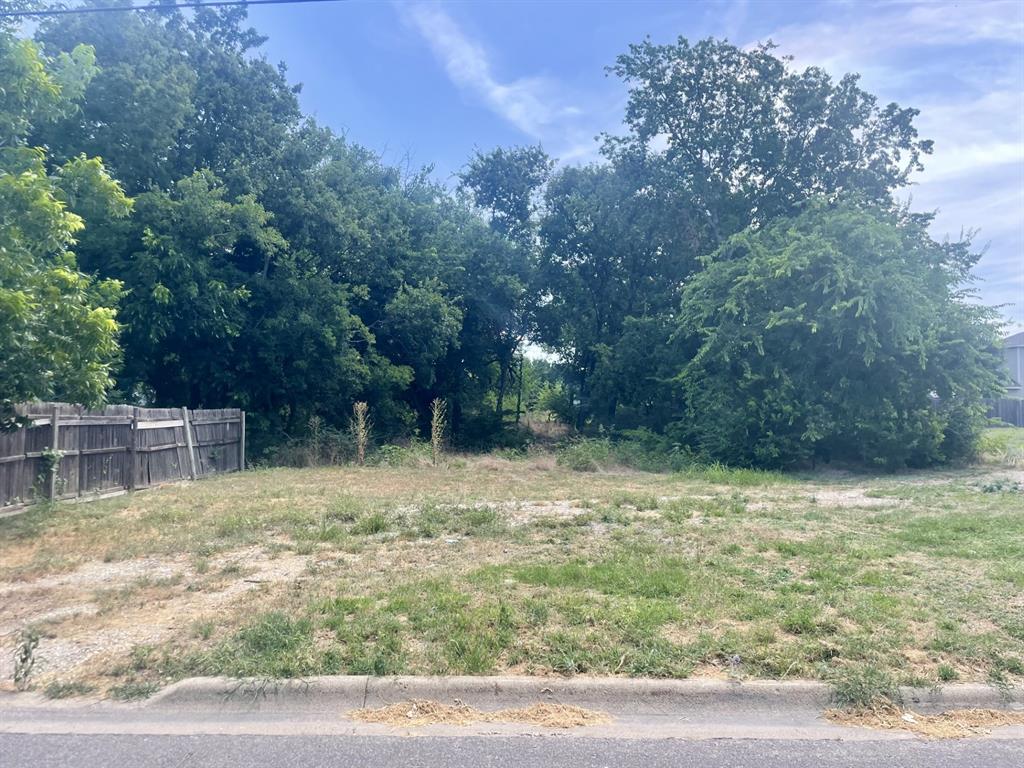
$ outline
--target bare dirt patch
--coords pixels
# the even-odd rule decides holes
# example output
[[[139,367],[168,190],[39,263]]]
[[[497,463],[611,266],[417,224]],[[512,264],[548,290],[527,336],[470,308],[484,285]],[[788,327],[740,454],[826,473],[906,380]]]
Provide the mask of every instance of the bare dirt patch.
[[[151,557],[112,563],[88,563],[68,573],[0,585],[0,681],[13,675],[13,649],[21,629],[34,625],[43,629],[36,655],[39,678],[80,678],[129,656],[135,646],[161,643],[193,622],[264,586],[290,582],[308,570],[311,557],[288,554],[270,556],[257,546],[220,555],[210,561],[211,575],[199,576],[185,557],[163,559]],[[218,578],[218,571],[227,567],[244,567],[245,577]],[[106,609],[101,605],[104,594],[115,594],[122,591],[121,603]]]
[[[577,498],[563,501],[522,501],[508,502],[502,505],[502,510],[512,525],[528,525],[540,519],[570,519],[586,514],[590,511]]]
[[[884,707],[876,709],[859,711],[830,710],[825,714],[829,720],[838,724],[878,729],[907,731],[929,739],[962,739],[987,735],[995,728],[1007,726],[1024,726],[1024,712],[1014,712],[986,709],[974,709],[952,710],[934,715],[924,715],[893,707]]]
[[[451,705],[429,700],[410,700],[375,709],[361,709],[348,712],[350,718],[364,722],[398,726],[458,725],[462,726],[480,723],[518,723],[550,728],[566,729],[607,723],[611,720],[605,713],[570,705],[551,703],[538,703],[527,707],[487,711],[477,709],[457,701]]]
[[[825,509],[869,509],[898,507],[902,503],[900,499],[891,497],[871,496],[867,495],[869,491],[863,488],[826,488],[815,488],[812,493],[798,500],[794,500],[796,504],[803,506],[810,503]],[[746,507],[752,511],[769,510],[779,505],[777,498],[750,502]]]

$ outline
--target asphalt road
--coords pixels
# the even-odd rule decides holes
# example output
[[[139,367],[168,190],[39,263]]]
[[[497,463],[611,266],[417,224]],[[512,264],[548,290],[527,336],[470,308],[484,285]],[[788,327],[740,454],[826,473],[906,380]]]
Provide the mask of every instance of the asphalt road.
[[[1024,763],[1024,740],[992,739],[964,742],[789,740],[741,740],[609,739],[563,736],[484,736],[462,737],[343,736],[135,735],[113,734],[90,735],[0,734],[0,767],[9,768],[246,768],[261,766],[280,768],[328,766],[426,768],[536,768],[552,766],[577,766],[581,768],[727,768],[856,768],[862,766],[884,766],[888,768],[1020,768]]]

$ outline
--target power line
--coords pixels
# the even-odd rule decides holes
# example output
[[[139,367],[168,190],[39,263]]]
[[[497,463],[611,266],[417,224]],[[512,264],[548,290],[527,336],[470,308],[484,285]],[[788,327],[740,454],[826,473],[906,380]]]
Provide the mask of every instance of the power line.
[[[153,11],[162,11],[183,8],[193,8],[282,4],[316,3],[329,2],[342,2],[346,0],[212,0],[206,1],[198,0],[193,2],[185,2],[140,6],[102,6],[67,8],[54,8],[47,10],[19,11],[0,11],[0,18],[8,18],[112,12]]]

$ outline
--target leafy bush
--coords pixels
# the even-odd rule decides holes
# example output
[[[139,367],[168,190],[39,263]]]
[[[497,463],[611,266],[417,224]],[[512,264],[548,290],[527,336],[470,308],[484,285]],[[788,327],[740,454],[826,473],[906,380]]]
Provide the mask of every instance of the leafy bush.
[[[407,445],[403,446],[391,444],[382,445],[376,449],[370,459],[371,464],[382,466],[397,467],[413,467],[430,465],[432,461],[432,453],[430,444],[417,440],[413,440]]]
[[[978,441],[977,452],[983,460],[1003,465],[1009,467],[1024,465],[1024,428],[1004,427],[999,427],[986,430]]]
[[[564,424],[572,424],[574,417],[572,402],[564,386],[547,383],[539,393],[536,404],[536,410],[549,413],[558,421]]]
[[[307,424],[307,433],[301,436],[288,439],[271,449],[268,455],[269,462],[275,465],[301,467],[322,466],[335,465],[351,461],[355,455],[355,445],[350,432],[326,426],[321,418],[315,416],[310,418]]]
[[[577,472],[596,472],[613,464],[613,454],[611,441],[606,438],[595,439],[591,438],[585,438],[571,442],[558,450],[556,456],[558,465]]]
[[[614,454],[619,463],[639,470],[657,472],[680,471],[695,464],[695,457],[689,449],[676,443],[669,437],[657,434],[647,429],[625,430],[619,433],[620,437],[614,444]]]

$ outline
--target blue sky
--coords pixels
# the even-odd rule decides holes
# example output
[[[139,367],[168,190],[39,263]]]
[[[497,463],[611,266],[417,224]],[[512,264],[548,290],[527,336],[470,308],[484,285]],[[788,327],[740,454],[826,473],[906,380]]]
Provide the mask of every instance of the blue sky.
[[[270,38],[264,52],[273,61],[286,61],[291,79],[304,83],[302,102],[305,110],[352,140],[383,153],[386,160],[416,167],[433,162],[439,177],[449,179],[476,148],[539,142],[564,163],[597,160],[595,134],[620,130],[626,91],[603,70],[631,43],[649,36],[656,42],[716,35],[744,46],[771,39],[800,66],[821,65],[837,76],[850,71],[861,72],[863,85],[881,99],[921,109],[917,123],[923,137],[935,139],[936,148],[914,186],[900,194],[918,210],[938,210],[934,235],[958,237],[962,229],[980,229],[975,243],[989,247],[978,268],[978,288],[986,304],[1013,303],[1002,311],[1017,329],[1024,328],[1024,2],[1011,1],[913,2],[730,0],[703,2],[486,2],[488,3],[358,2],[252,7],[249,19]]]

